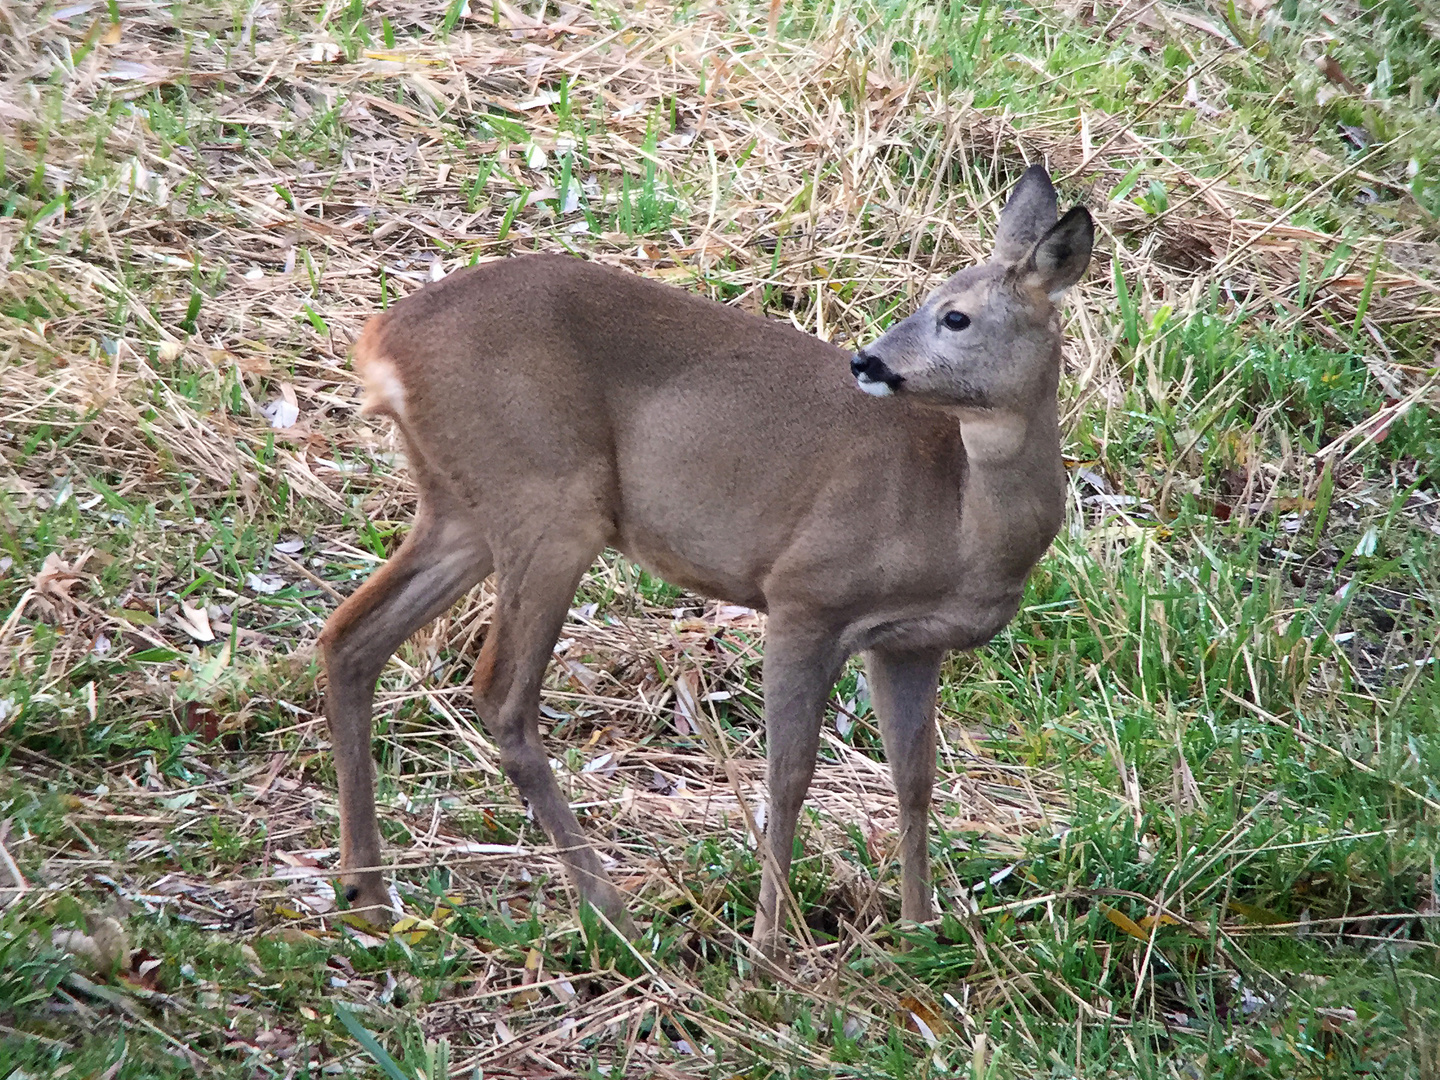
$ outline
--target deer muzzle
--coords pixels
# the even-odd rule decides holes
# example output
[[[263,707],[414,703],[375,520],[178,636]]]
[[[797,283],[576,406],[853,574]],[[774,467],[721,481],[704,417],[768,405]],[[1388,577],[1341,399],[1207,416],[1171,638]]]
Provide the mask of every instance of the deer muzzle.
[[[879,357],[861,350],[852,357],[851,368],[860,389],[870,395],[880,397],[888,396],[896,392],[904,381],[903,377],[894,373]]]

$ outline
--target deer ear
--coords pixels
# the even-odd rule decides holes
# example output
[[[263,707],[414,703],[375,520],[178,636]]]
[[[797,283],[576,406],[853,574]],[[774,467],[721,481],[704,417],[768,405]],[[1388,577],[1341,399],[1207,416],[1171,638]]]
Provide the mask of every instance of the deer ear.
[[[1021,261],[1040,237],[1055,224],[1057,212],[1056,192],[1044,167],[1037,164],[1029,167],[1011,193],[1001,214],[995,244],[993,260],[1001,265],[1012,266]]]
[[[1076,283],[1086,270],[1091,256],[1094,237],[1094,225],[1088,210],[1082,206],[1073,208],[1036,241],[1024,260],[1009,272],[1018,285],[1024,289],[1045,292],[1053,302],[1058,302],[1065,291]]]

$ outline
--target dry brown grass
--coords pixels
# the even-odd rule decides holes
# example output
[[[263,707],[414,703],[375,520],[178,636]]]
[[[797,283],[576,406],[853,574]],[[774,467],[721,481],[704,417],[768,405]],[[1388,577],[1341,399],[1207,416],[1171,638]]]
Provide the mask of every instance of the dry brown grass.
[[[1202,114],[1195,125],[1231,157],[1178,164],[1159,153],[1153,115],[1188,100],[1223,101],[1227,65],[1261,61],[1160,3],[1147,6],[1150,29],[1086,3],[1015,13],[1055,28],[1085,16],[1114,36],[1184,31],[1199,73],[1122,116],[1071,106],[1059,88],[1027,114],[972,108],[966,93],[935,90],[936,60],[895,63],[895,43],[932,35],[936,13],[920,7],[893,25],[834,9],[807,36],[771,34],[780,6],[642,4],[618,9],[621,29],[582,6],[476,4],[441,41],[435,4],[378,3],[402,41],[356,46],[335,3],[286,14],[267,2],[213,10],[120,0],[118,25],[99,3],[64,13],[5,0],[0,119],[8,175],[42,174],[0,222],[1,483],[9,505],[28,515],[83,501],[77,535],[46,534],[62,561],[24,587],[0,624],[0,665],[57,703],[11,760],[37,786],[86,778],[70,812],[78,839],[48,849],[33,885],[51,893],[108,891],[130,912],[165,910],[210,930],[333,940],[334,800],[312,685],[312,641],[327,607],[377,560],[356,537],[361,517],[386,531],[408,518],[413,499],[389,431],[360,421],[346,347],[382,302],[475,259],[560,249],[701,290],[840,342],[863,339],[961,263],[983,255],[1003,188],[1024,161],[1042,160],[1094,209],[1106,241],[1072,308],[1066,414],[1110,416],[1139,384],[1159,403],[1185,400],[1120,348],[1114,261],[1144,313],[1198,310],[1211,288],[1325,341],[1356,325],[1376,343],[1367,361],[1391,402],[1328,448],[1341,489],[1366,498],[1379,481],[1350,458],[1400,412],[1440,404],[1434,363],[1395,353],[1395,333],[1440,317],[1434,224],[1402,197],[1390,232],[1349,236],[1328,277],[1295,303],[1302,247],[1316,272],[1342,240],[1293,221],[1297,211],[1357,181],[1394,193],[1378,152],[1346,163],[1309,150],[1316,189],[1284,209],[1244,178],[1243,157],[1265,134],[1227,141],[1234,117]],[[654,598],[623,563],[597,566],[571,622],[545,698],[566,783],[645,912],[687,909],[693,949],[739,950],[725,882],[684,861],[699,841],[746,844],[741,798],[756,801],[762,772],[755,673],[761,626],[749,612]],[[489,741],[468,707],[466,663],[483,632],[491,596],[483,588],[403,650],[378,698],[391,799],[413,842],[391,849],[403,878],[445,868],[449,891],[517,915],[548,908],[547,926],[564,936],[558,868],[540,835],[515,813]],[[594,993],[483,942],[442,935],[465,977],[414,1013],[428,1035],[452,1040],[455,1060],[491,1075],[563,1075],[601,1052],[625,1074],[705,1074],[712,1066],[639,1031],[642,1017],[728,1060],[770,1056],[825,1067],[815,1045],[754,1022],[755,1001],[715,1001],[684,967],[594,978]],[[884,765],[828,725],[806,844],[827,891],[829,944],[797,942],[796,987],[872,1021],[929,997],[887,960],[891,881],[856,869],[853,825],[877,864],[887,865],[896,815]],[[980,854],[1018,860],[1029,837],[1061,831],[1071,810],[1059,775],[998,754],[979,722],[945,715],[936,819]],[[266,570],[299,597],[280,619],[238,582],[197,592],[217,641],[237,627],[228,666],[205,667],[220,647],[185,629],[180,592],[202,568],[211,508],[308,541],[303,552],[261,551]],[[573,114],[590,127],[583,181],[592,205],[651,167],[676,216],[665,230],[577,232],[553,209],[555,162],[576,139],[554,96],[565,79]],[[189,783],[156,769],[153,755],[68,769],[39,748],[99,716],[244,741],[184,752]],[[1318,462],[1289,450],[1249,474],[1233,502],[1240,516],[1315,497]],[[1023,953],[999,951],[975,974],[959,1027],[970,1038],[985,1005],[1033,994],[1037,980]],[[98,687],[67,680],[103,639],[107,649],[174,648],[178,662],[129,666]],[[181,869],[215,824],[242,838],[264,823],[264,850],[207,872]],[[1159,215],[1108,195],[1138,159],[1171,193]],[[1183,453],[1125,488],[1160,505],[1199,474]],[[103,476],[117,500],[156,508],[143,525],[103,521],[112,501],[66,485]],[[273,1014],[263,1022],[290,1042],[235,1036],[264,1060],[282,1062],[297,1029]],[[858,996],[841,977],[858,954],[890,973]],[[348,995],[388,1002],[382,976],[362,971]],[[523,141],[474,126],[487,111],[529,131]],[[995,668],[983,657],[956,662],[981,694]],[[135,530],[89,563],[94,531]],[[100,825],[128,838],[122,855],[89,839]],[[262,411],[279,402],[297,410],[278,430]],[[64,630],[58,649],[35,626],[44,617]],[[964,898],[977,883],[950,879],[936,888]],[[652,151],[644,140],[658,111],[666,129]],[[1433,499],[1406,509],[1433,524]],[[27,223],[62,191],[64,207]]]

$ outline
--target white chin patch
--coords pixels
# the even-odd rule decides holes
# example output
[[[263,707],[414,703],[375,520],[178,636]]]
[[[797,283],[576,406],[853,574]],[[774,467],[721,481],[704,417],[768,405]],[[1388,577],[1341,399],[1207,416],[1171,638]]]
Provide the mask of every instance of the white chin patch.
[[[894,393],[889,385],[883,381],[875,380],[864,374],[856,375],[856,382],[860,389],[871,396],[880,397],[890,396]]]

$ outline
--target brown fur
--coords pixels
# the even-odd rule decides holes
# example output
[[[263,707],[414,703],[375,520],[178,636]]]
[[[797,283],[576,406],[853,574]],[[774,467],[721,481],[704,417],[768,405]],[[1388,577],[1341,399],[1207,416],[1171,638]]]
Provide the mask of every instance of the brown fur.
[[[501,763],[553,840],[580,893],[627,933],[634,927],[550,772],[536,723],[541,679],[577,584],[603,546],[614,546],[677,585],[769,612],[764,679],[771,807],[756,936],[767,952],[777,947],[796,820],[813,771],[824,704],[848,654],[864,652],[901,804],[904,918],[929,918],[930,890],[925,831],[934,767],[934,700],[944,650],[979,646],[1014,616],[1026,576],[1059,528],[1065,490],[1056,414],[1061,331],[1051,297],[1078,277],[1089,257],[1089,217],[1055,224],[1054,192],[1043,172],[1030,171],[1002,215],[999,246],[1008,259],[962,272],[860,355],[899,390],[883,401],[859,393],[843,352],[808,335],[652,281],[571,258],[534,256],[479,266],[426,287],[369,322],[355,349],[372,410],[391,415],[402,431],[421,497],[416,526],[397,555],[335,613],[321,638],[330,682],[327,702],[341,795],[342,869],[360,908],[388,909],[373,802],[369,731],[374,680],[394,647],[493,570],[497,577],[496,612],[475,670],[475,706],[500,747]],[[939,325],[947,306],[964,305],[973,325],[961,334]]]

